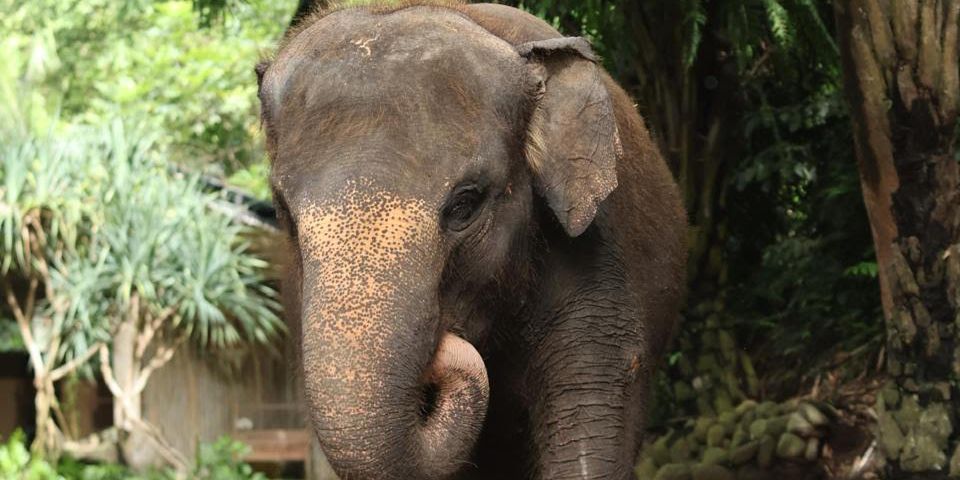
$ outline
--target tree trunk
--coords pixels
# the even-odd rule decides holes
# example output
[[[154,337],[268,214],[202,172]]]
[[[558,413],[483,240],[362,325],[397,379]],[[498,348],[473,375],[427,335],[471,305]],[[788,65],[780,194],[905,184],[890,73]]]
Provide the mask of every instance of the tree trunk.
[[[909,472],[947,472],[960,476],[959,426],[954,413],[960,411],[960,345],[957,341],[960,322],[960,203],[957,198],[960,181],[955,153],[958,100],[958,16],[960,0],[836,0],[835,11],[863,193],[876,248],[881,294],[887,333],[886,365],[890,380],[878,402],[878,439],[893,477]]]
[[[50,382],[47,381],[45,377],[37,377],[34,382],[36,390],[36,394],[34,399],[35,411],[36,434],[33,442],[32,449],[35,453],[42,455],[45,458],[56,458],[57,454],[57,441],[56,428],[52,416],[52,404],[55,393]]]
[[[115,397],[114,406],[114,425],[121,431],[119,447],[125,463],[136,471],[144,471],[152,467],[163,467],[166,463],[157,450],[154,442],[141,427],[142,421],[142,395],[135,390],[135,383],[139,369],[135,356],[136,342],[138,332],[134,315],[131,319],[122,323],[114,337],[111,362],[116,381],[123,395],[121,399]]]

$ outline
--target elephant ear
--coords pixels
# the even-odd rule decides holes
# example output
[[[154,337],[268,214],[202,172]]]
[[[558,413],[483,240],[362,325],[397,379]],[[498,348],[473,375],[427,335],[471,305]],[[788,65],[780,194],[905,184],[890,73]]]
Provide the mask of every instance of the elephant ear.
[[[561,37],[521,44],[516,47],[519,54],[527,60],[531,72],[529,85],[536,104],[529,124],[526,143],[526,158],[534,175],[537,191],[544,197],[569,236],[575,237],[584,232],[594,219],[600,203],[617,187],[616,165],[622,151],[612,104],[595,57],[587,41],[579,37]]]

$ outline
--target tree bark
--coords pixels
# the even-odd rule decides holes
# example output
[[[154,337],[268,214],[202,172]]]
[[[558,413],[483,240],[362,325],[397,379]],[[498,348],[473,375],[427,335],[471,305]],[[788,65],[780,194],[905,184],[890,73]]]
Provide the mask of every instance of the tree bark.
[[[127,318],[119,326],[113,340],[109,356],[105,347],[101,353],[101,372],[114,398],[114,425],[119,431],[119,449],[126,464],[136,471],[144,471],[150,468],[170,465],[179,472],[186,471],[187,459],[167,442],[161,431],[144,419],[142,415],[142,393],[151,372],[165,364],[172,356],[178,342],[171,346],[158,348],[148,366],[141,365],[146,348],[166,316],[141,321],[139,298],[134,294]]]
[[[881,294],[887,333],[886,365],[890,380],[878,402],[878,439],[892,475],[908,472],[946,472],[960,476],[960,452],[957,448],[959,426],[954,412],[960,411],[960,345],[957,341],[960,325],[960,208],[957,195],[960,182],[956,155],[958,96],[958,19],[960,0],[835,0],[835,11],[847,94],[854,130],[855,147],[865,202],[876,248]]]

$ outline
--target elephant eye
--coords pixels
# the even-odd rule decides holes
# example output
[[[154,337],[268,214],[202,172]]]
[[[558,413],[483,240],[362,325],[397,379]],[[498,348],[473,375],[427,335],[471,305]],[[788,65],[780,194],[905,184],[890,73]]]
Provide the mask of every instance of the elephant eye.
[[[470,184],[457,187],[452,193],[442,211],[442,223],[447,230],[454,231],[462,231],[470,225],[480,211],[483,204],[484,196],[484,192],[478,186]]]

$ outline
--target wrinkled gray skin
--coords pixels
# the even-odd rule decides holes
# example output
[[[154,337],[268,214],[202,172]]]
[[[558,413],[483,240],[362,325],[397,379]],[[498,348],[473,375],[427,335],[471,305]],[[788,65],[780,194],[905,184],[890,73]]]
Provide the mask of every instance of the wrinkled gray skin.
[[[641,439],[644,400],[654,369],[677,319],[684,281],[684,215],[675,184],[628,97],[597,65],[585,40],[563,37],[543,22],[516,9],[494,5],[418,6],[387,10],[348,9],[315,16],[288,35],[275,60],[258,66],[263,120],[273,166],[271,180],[294,260],[288,274],[288,311],[301,322],[303,375],[312,424],[331,463],[343,479],[502,478],[630,478]]]

